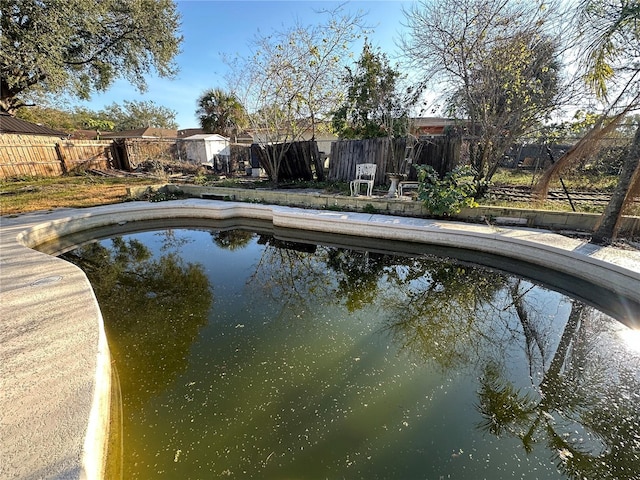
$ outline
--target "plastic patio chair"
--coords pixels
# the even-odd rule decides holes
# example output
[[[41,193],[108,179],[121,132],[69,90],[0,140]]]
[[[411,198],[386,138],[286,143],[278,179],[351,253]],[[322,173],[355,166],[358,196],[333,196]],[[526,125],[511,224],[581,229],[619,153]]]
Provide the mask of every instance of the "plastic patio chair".
[[[356,165],[356,178],[350,182],[351,196],[359,196],[360,186],[364,184],[367,186],[367,196],[372,196],[372,192],[377,168],[376,164],[366,163]]]

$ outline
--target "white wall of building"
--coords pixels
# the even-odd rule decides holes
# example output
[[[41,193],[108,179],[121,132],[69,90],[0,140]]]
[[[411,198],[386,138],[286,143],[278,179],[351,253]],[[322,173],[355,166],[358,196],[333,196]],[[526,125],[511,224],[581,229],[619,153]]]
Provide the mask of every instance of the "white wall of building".
[[[214,166],[216,157],[222,157],[228,162],[230,155],[230,145],[229,138],[216,134],[198,134],[181,139],[185,146],[186,156],[186,160],[193,163]]]

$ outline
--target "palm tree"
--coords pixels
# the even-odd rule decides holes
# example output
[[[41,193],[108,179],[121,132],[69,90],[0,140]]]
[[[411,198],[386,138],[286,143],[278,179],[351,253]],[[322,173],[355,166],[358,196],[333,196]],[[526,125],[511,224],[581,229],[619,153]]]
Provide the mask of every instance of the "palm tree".
[[[228,93],[219,88],[207,90],[200,96],[197,103],[198,107],[196,114],[199,119],[201,127],[205,132],[211,133],[215,133],[227,136],[237,135],[239,130],[247,125],[245,109],[237,98],[233,93]]]

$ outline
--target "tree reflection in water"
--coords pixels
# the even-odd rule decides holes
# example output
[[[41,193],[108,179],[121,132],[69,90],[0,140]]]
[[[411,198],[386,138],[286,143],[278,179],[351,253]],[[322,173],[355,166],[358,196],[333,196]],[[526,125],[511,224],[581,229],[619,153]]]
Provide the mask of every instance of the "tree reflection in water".
[[[319,295],[344,303],[351,312],[378,300],[390,319],[386,328],[400,347],[446,371],[475,367],[481,372],[477,409],[484,419],[477,427],[497,437],[508,435],[518,438],[527,454],[542,443],[551,453],[560,471],[570,478],[609,479],[640,478],[640,380],[638,376],[638,357],[630,357],[626,365],[607,352],[620,348],[615,339],[616,324],[599,312],[577,301],[571,301],[569,317],[561,331],[528,294],[536,285],[495,271],[431,258],[409,258],[323,247],[312,253],[283,249],[276,242],[264,240],[271,247],[265,250],[261,261],[269,264],[270,281],[265,284],[287,303],[287,308],[304,308],[306,294]],[[519,348],[527,361],[529,385],[522,384],[522,372],[511,371],[510,363],[514,348]],[[336,274],[333,282],[325,280],[327,270]]]
[[[613,341],[616,335],[610,321],[604,321],[600,313],[574,300],[569,317],[548,366],[529,357],[532,369],[541,372],[541,377],[532,383],[534,394],[518,390],[507,377],[506,372],[494,363],[487,363],[480,384],[478,409],[485,419],[479,427],[497,436],[510,435],[520,439],[525,450],[531,452],[535,443],[542,443],[552,452],[559,469],[570,478],[583,479],[627,479],[640,478],[640,383],[637,368],[639,358],[627,355],[627,363],[621,362],[619,356],[611,354],[618,348]],[[524,341],[528,344],[536,334],[536,324],[530,324],[523,332]]]
[[[424,277],[412,279],[397,313],[399,319],[388,327],[398,341],[425,359],[436,361],[444,370],[475,364],[482,369],[477,408],[484,418],[478,427],[494,436],[510,435],[519,439],[525,451],[531,454],[535,444],[543,443],[555,458],[559,469],[570,478],[589,479],[612,478],[640,478],[640,380],[638,376],[638,357],[627,355],[628,363],[621,363],[618,356],[609,353],[621,348],[614,342],[616,327],[599,312],[576,301],[571,301],[571,310],[563,330],[559,334],[526,298],[531,285],[522,280],[508,279],[501,274],[447,265],[439,266],[434,262],[424,270]],[[510,347],[519,344],[528,362],[530,385],[522,386],[509,367]],[[493,315],[477,315],[480,310],[493,310]],[[406,273],[399,277],[401,283],[412,276]],[[516,325],[507,320],[516,318],[521,325]]]
[[[584,304],[556,295],[557,303],[548,304],[549,292],[523,279],[492,270],[436,257],[407,257],[287,241],[240,231],[210,232],[210,244],[234,253],[233,260],[207,262],[208,269],[246,269],[251,273],[231,281],[224,271],[220,287],[232,283],[213,308],[212,288],[202,265],[184,263],[179,255],[185,238],[165,231],[160,256],[154,259],[147,248],[134,239],[115,238],[109,243],[89,245],[64,257],[82,266],[89,276],[105,316],[112,352],[121,371],[123,395],[135,391],[129,400],[134,409],[163,392],[187,368],[193,369],[182,378],[198,390],[181,389],[211,408],[190,415],[203,423],[189,423],[194,438],[180,437],[180,451],[214,451],[214,457],[206,461],[225,472],[242,465],[248,476],[266,478],[296,477],[309,470],[309,462],[321,457],[323,475],[374,478],[381,472],[432,472],[455,468],[450,458],[438,459],[438,446],[423,449],[438,414],[435,403],[452,399],[432,392],[439,381],[467,376],[451,390],[468,396],[465,424],[470,436],[508,439],[529,454],[546,457],[538,463],[569,478],[640,478],[640,401],[639,354],[627,352],[617,336],[620,325]],[[312,437],[298,463],[287,464],[285,452],[298,449],[300,437]],[[414,415],[396,434],[386,429],[387,415],[402,415],[402,421],[410,413]],[[354,471],[341,470],[335,462],[362,454],[367,459]],[[186,468],[171,449],[162,468]],[[171,425],[171,435],[183,432],[181,419],[161,421]],[[372,447],[371,438],[358,435],[372,424],[377,444]],[[245,245],[255,249],[249,261],[239,264]],[[480,460],[476,461],[477,472],[490,472]],[[400,413],[387,411],[401,401],[404,405]],[[229,444],[242,453],[236,460],[229,451]],[[188,367],[189,349],[199,351]],[[156,453],[150,452],[148,464],[155,467]],[[358,372],[369,373],[365,380],[355,377]],[[205,329],[211,336],[197,341]],[[417,382],[434,383],[414,389]],[[215,317],[215,328],[204,328]],[[232,306],[228,314],[222,298]],[[210,360],[213,370],[203,369]],[[397,450],[382,450],[392,444]],[[402,461],[416,465],[394,465]]]
[[[211,232],[212,239],[217,246],[232,251],[241,249],[247,246],[254,236],[255,235],[251,232],[233,229],[235,230],[215,231]]]
[[[398,264],[390,271],[389,280],[390,287],[384,297],[384,306],[392,312],[393,321],[387,326],[397,343],[426,360],[433,360],[444,369],[452,369],[476,363],[482,356],[483,342],[498,343],[509,341],[510,331],[499,332],[491,328],[495,319],[493,315],[480,315],[479,312],[492,310],[500,314],[499,308],[493,306],[494,299],[506,282],[506,277],[498,272],[456,264],[448,260],[422,259],[408,259],[402,264]]]
[[[89,278],[103,313],[110,349],[119,373],[123,402],[134,412],[150,398],[167,388],[187,366],[189,349],[196,338],[200,329],[206,324],[208,312],[213,302],[213,296],[207,277],[198,265],[184,263],[174,250],[153,259],[150,250],[137,240],[115,237],[108,243],[92,243],[65,254],[63,258],[81,267]],[[163,232],[164,239],[163,250],[178,248],[184,244],[174,238],[171,231]]]

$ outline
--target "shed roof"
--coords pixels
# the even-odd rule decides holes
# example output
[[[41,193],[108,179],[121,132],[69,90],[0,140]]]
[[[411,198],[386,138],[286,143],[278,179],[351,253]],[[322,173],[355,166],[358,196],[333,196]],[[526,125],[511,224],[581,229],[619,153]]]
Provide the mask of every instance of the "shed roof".
[[[0,133],[5,134],[39,135],[42,136],[52,136],[64,138],[68,136],[68,134],[64,132],[52,129],[42,125],[32,123],[12,116],[4,112],[0,112]]]
[[[229,138],[218,134],[195,134],[197,135],[192,135],[188,137],[187,137],[180,139],[186,141],[189,140],[220,140],[229,141]]]

